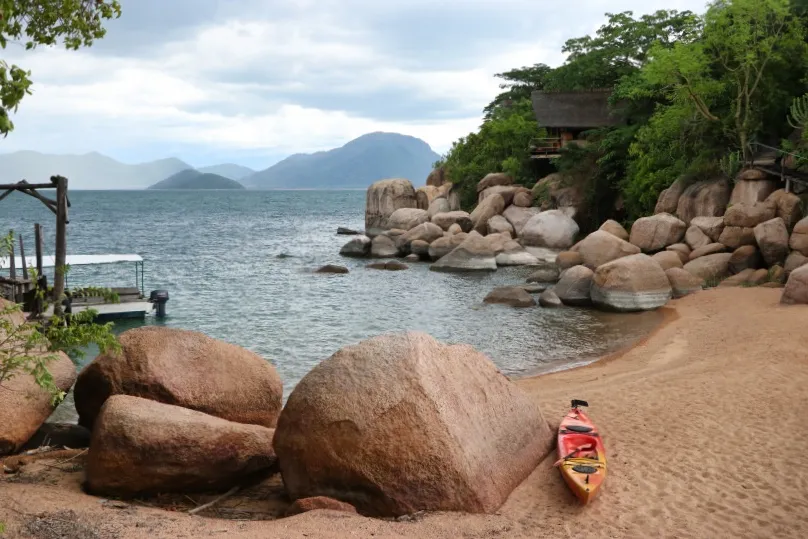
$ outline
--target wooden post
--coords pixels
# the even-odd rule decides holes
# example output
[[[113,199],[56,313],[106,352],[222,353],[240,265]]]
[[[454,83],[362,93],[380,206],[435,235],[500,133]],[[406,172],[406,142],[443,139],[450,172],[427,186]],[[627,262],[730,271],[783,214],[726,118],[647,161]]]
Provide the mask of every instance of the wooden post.
[[[25,256],[23,237],[20,234],[19,239],[20,252],[22,275],[23,280],[27,280],[29,278]],[[27,291],[27,285],[24,285],[24,290]]]
[[[14,231],[11,229],[10,233],[12,240],[10,246],[9,257],[10,255],[10,275],[11,280],[16,279],[16,271],[15,254],[13,238],[14,236]],[[14,295],[14,292],[12,292],[12,300]]]
[[[36,223],[34,226],[35,230],[35,245],[36,265],[36,269],[38,277],[41,277],[43,273],[43,241],[42,228],[40,224]]]
[[[66,255],[66,226],[68,218],[67,211],[67,178],[58,176],[54,178],[56,183],[56,198],[57,206],[55,260],[54,265],[54,277],[53,292],[54,314],[60,316],[64,313],[61,302],[64,291]]]

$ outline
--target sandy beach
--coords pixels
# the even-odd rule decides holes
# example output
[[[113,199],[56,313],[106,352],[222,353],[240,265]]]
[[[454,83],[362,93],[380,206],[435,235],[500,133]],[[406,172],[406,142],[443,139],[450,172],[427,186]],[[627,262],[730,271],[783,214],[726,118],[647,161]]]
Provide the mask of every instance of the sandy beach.
[[[696,537],[804,537],[808,532],[808,468],[802,461],[808,439],[808,306],[779,306],[781,289],[720,288],[671,302],[665,309],[665,322],[642,342],[588,366],[516,382],[538,402],[548,420],[558,421],[574,397],[589,400],[589,414],[604,434],[610,472],[600,497],[587,508],[578,506],[553,465],[555,453],[550,454],[495,515],[427,514],[402,523],[322,511],[274,521],[237,521],[190,516],[137,504],[113,504],[81,493],[81,470],[70,473],[32,463],[16,480],[0,479],[0,521],[6,525],[5,537],[51,537],[47,535],[27,535],[37,514],[73,511],[49,516],[65,519],[66,537],[137,538],[226,537],[230,538],[377,537],[489,538],[494,537]],[[222,502],[223,508],[239,503],[236,497]],[[91,528],[96,535],[80,534]]]

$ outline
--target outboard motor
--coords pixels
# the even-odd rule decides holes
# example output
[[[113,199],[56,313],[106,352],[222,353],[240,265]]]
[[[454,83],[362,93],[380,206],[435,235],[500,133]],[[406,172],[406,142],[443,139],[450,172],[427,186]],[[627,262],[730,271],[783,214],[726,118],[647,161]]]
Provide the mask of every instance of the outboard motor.
[[[150,292],[150,296],[149,300],[153,305],[154,309],[156,310],[156,314],[157,318],[166,318],[166,304],[169,299],[169,294],[167,290],[154,290]]]

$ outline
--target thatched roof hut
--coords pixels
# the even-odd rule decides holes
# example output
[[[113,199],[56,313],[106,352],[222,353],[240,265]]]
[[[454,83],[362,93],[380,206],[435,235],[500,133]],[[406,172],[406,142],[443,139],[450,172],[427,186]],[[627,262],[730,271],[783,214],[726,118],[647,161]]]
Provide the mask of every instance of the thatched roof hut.
[[[622,118],[610,109],[608,101],[611,94],[611,89],[594,90],[567,92],[554,92],[536,91],[532,92],[532,102],[535,115],[540,126],[554,128],[584,129],[617,125],[622,123]]]

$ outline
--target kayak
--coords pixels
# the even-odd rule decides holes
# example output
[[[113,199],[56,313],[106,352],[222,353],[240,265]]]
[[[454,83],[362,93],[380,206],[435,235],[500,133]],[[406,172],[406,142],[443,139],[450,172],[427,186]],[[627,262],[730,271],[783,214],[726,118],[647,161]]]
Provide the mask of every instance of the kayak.
[[[563,419],[559,428],[557,442],[557,447],[559,459],[555,464],[560,467],[561,475],[571,490],[584,505],[596,497],[605,479],[606,473],[606,460],[605,451],[600,434],[594,424],[579,407],[588,405],[585,401],[573,400],[570,411]]]

